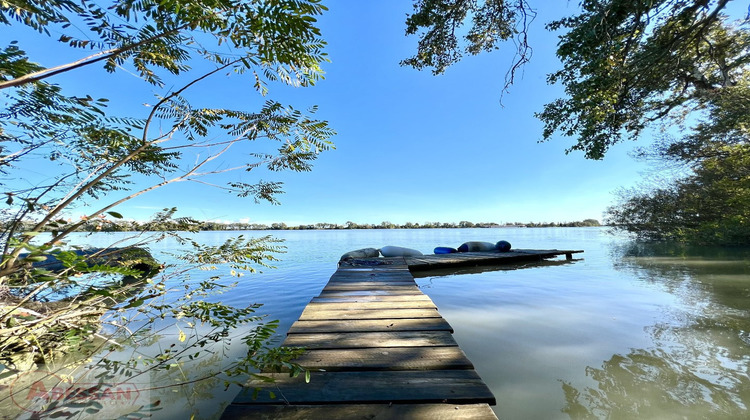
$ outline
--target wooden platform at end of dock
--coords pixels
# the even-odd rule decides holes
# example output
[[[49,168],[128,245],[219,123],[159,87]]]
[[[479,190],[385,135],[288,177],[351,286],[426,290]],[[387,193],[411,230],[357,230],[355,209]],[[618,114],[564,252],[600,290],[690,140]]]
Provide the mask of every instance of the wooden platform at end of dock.
[[[224,413],[223,419],[450,419],[497,419],[490,406],[496,404],[494,396],[452,336],[453,329],[441,316],[431,299],[419,290],[404,259],[400,258],[375,266],[341,266],[333,275],[320,294],[309,303],[298,320],[292,326],[283,345],[304,347],[308,350],[296,362],[311,371],[311,380],[306,384],[304,374],[291,379],[288,373],[261,373],[275,381],[250,380]]]
[[[421,272],[435,270],[474,267],[508,266],[514,264],[546,261],[564,255],[567,260],[560,263],[575,261],[572,255],[584,252],[583,250],[561,250],[555,249],[547,250],[525,249],[516,249],[509,251],[459,252],[444,254],[429,254],[416,256],[398,257],[381,257],[345,259],[339,262],[339,267],[382,266],[405,264],[411,272]]]

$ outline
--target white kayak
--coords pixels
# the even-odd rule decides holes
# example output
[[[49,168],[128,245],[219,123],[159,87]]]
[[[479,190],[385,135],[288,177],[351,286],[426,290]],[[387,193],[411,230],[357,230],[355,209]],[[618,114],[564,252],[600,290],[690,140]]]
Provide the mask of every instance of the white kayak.
[[[403,247],[395,246],[385,246],[380,249],[380,253],[385,257],[416,256],[421,256],[423,255],[420,251],[413,249]]]

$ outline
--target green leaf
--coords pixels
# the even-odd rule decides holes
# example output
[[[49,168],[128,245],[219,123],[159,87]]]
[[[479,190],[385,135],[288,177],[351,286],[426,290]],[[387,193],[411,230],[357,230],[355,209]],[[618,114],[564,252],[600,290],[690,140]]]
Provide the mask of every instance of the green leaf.
[[[120,213],[112,211],[108,211],[107,214],[111,215],[113,217],[118,219],[122,219],[123,217]]]
[[[127,309],[136,307],[140,306],[144,303],[144,299],[134,299],[129,302],[128,305],[124,306],[123,309]]]

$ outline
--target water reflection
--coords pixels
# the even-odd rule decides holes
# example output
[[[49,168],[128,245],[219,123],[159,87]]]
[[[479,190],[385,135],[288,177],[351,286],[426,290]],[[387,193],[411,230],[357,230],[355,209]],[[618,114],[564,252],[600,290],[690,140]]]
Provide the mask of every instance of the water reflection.
[[[562,411],[572,418],[656,418],[660,419],[707,418],[747,418],[750,405],[750,339],[750,268],[750,249],[705,248],[665,245],[626,244],[612,250],[616,269],[628,273],[651,287],[656,287],[676,296],[680,305],[667,306],[662,320],[645,329],[654,342],[650,347],[633,349],[626,354],[615,354],[598,367],[586,367],[586,375],[594,385],[575,384],[571,381],[561,381],[566,403]]]

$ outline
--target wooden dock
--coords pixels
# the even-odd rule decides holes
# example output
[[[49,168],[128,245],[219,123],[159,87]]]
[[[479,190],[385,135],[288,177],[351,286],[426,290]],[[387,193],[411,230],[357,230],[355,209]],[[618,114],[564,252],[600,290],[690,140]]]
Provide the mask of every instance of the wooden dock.
[[[473,252],[425,255],[417,257],[406,257],[405,261],[411,271],[422,271],[449,268],[478,266],[503,265],[534,261],[540,261],[564,255],[567,260],[573,260],[573,254],[584,252],[581,250],[546,250],[519,249],[506,252]]]
[[[282,346],[305,347],[308,351],[295,361],[312,372],[310,383],[306,383],[303,375],[291,379],[287,373],[262,373],[276,380],[272,383],[252,379],[224,412],[222,419],[468,419],[497,419],[490,407],[495,404],[495,397],[479,376],[471,363],[452,337],[452,328],[441,316],[431,299],[420,291],[409,269],[425,270],[429,266],[441,268],[451,265],[478,265],[498,257],[495,253],[466,253],[412,258],[370,258],[343,262],[319,295],[311,300],[296,323],[292,325]],[[519,259],[530,258],[542,259],[579,252],[553,250],[518,254]],[[507,263],[513,260],[504,255],[502,262]]]

